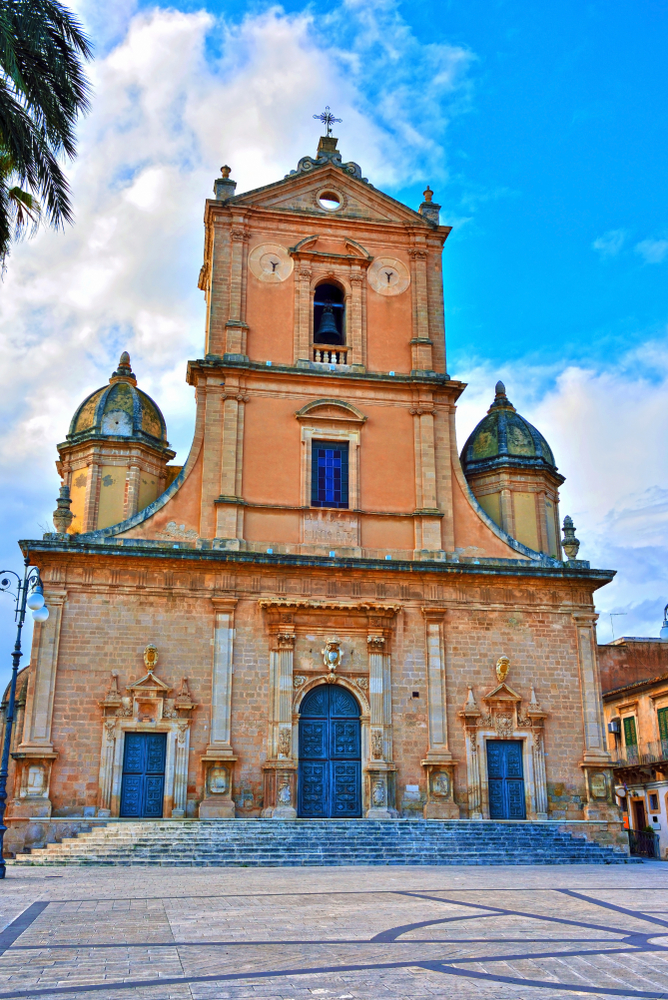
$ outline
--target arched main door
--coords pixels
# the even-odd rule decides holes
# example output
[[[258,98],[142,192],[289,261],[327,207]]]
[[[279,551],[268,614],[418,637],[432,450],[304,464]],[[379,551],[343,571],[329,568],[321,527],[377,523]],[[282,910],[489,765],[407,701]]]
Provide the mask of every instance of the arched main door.
[[[345,688],[328,684],[316,687],[305,696],[301,706],[299,734],[298,811],[300,817],[327,817],[342,818],[362,816],[361,778],[360,707],[355,698]]]

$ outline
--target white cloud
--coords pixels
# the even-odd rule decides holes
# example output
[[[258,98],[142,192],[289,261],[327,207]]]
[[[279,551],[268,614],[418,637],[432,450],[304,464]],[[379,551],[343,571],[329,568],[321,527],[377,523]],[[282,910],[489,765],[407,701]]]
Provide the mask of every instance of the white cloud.
[[[643,257],[646,263],[650,264],[661,263],[668,257],[668,239],[647,239],[640,242],[634,247],[635,251]]]
[[[606,257],[616,256],[621,250],[626,238],[627,234],[624,229],[615,229],[607,232],[592,243],[592,248],[600,252],[601,256]]]

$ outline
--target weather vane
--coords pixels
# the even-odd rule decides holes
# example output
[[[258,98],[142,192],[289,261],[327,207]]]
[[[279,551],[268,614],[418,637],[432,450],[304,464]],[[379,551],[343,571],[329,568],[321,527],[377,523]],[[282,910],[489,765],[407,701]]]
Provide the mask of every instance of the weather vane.
[[[334,117],[329,106],[326,106],[325,111],[320,114],[314,114],[313,118],[322,122],[326,127],[326,136],[331,136],[332,132],[332,125],[335,123],[341,123],[342,119]]]

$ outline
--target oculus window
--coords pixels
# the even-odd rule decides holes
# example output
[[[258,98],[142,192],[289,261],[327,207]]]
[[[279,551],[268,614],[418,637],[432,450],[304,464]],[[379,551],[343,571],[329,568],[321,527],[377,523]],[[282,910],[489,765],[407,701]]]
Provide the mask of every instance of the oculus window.
[[[312,441],[312,475],[311,504],[315,507],[348,508],[349,465],[348,442],[338,444],[322,441]]]
[[[344,293],[342,289],[336,285],[329,283],[323,283],[317,286],[314,296],[313,317],[314,343],[336,346],[345,345],[345,314]]]

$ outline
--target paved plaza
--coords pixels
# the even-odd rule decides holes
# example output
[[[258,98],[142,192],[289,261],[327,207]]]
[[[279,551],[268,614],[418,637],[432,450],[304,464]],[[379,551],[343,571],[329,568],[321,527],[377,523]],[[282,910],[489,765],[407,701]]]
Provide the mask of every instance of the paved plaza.
[[[531,867],[238,868],[234,869],[72,868],[29,869],[10,866],[0,889],[3,931],[0,935],[0,998],[94,998],[114,1000],[381,1000],[443,997],[529,1000],[583,997],[668,998],[668,863],[646,863],[642,865]]]

